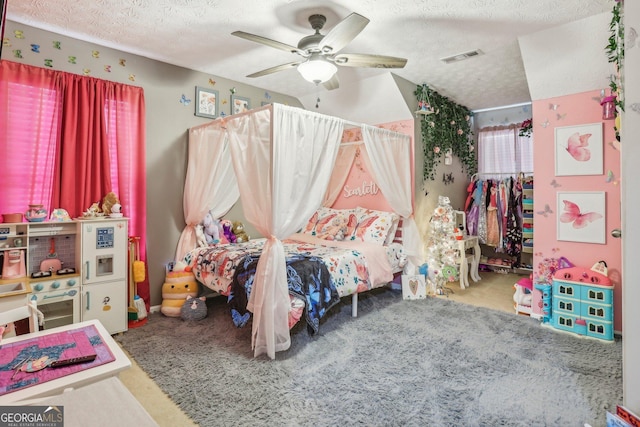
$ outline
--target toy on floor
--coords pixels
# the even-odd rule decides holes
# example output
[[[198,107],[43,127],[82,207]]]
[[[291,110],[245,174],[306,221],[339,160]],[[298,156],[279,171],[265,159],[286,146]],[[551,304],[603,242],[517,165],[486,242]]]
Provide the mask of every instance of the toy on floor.
[[[190,321],[194,321],[204,319],[207,315],[206,297],[203,296],[198,298],[194,298],[189,295],[184,302],[181,308],[180,312],[180,316],[182,320]]]
[[[163,315],[170,317],[181,317],[181,308],[187,297],[197,297],[199,289],[194,274],[190,271],[185,271],[183,262],[180,264],[176,263],[176,267],[174,267],[174,271],[167,272],[165,281],[162,287],[162,295],[163,299],[160,310]],[[182,267],[182,271],[177,269]]]
[[[532,312],[532,294],[533,286],[532,275],[528,278],[521,278],[514,286],[515,292],[513,297],[514,301],[514,307],[517,314],[525,314],[530,315]]]

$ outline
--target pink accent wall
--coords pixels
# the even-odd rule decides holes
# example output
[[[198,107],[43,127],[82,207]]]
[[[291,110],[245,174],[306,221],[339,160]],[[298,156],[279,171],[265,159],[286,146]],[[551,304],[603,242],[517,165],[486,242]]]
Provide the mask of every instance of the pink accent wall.
[[[602,108],[599,103],[600,91],[598,90],[537,101],[533,101],[534,173],[534,277],[536,277],[538,264],[545,258],[558,258],[563,256],[576,266],[590,267],[598,261],[603,260],[607,263],[609,276],[614,286],[614,330],[622,331],[621,273],[622,255],[621,240],[611,237],[611,230],[621,227],[620,190],[619,180],[620,170],[620,152],[616,146],[613,120],[602,120]],[[555,127],[573,126],[593,123],[603,123],[603,175],[555,176]],[[606,215],[605,232],[606,244],[601,244],[561,241],[557,240],[557,222],[565,207],[557,205],[557,191],[568,192],[586,192],[601,191],[605,192]],[[541,312],[536,306],[540,298],[539,292],[535,290],[533,300],[535,313]],[[547,204],[553,213],[545,213]],[[613,175],[613,179],[608,178],[609,170]]]
[[[363,159],[356,158],[345,183],[343,190],[334,203],[333,208],[338,209],[345,209],[361,207],[383,211],[393,211],[385,198],[382,194],[367,168]],[[377,125],[378,127],[409,135],[411,138],[411,176],[414,177],[414,152],[413,148],[414,128],[414,120],[404,120]],[[343,142],[349,142],[362,141],[362,136],[359,128],[344,130]],[[360,156],[362,157],[368,155],[362,144]],[[412,190],[412,200],[416,199]]]

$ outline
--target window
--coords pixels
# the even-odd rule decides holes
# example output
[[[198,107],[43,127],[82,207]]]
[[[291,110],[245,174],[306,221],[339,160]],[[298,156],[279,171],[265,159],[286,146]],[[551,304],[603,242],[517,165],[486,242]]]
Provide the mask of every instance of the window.
[[[518,124],[507,126],[491,127],[480,129],[478,133],[478,172],[489,177],[494,173],[496,178],[509,174],[512,175],[520,172],[529,173],[533,173],[533,137],[519,137],[520,125]]]

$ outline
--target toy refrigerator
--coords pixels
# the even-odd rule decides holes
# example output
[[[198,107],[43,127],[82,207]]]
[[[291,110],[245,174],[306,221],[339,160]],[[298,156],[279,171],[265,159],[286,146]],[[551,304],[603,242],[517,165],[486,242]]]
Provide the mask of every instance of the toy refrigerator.
[[[94,319],[98,319],[111,334],[127,331],[128,322],[127,299],[128,224],[126,219],[101,219],[81,220],[82,258],[82,302],[81,309],[83,321]]]

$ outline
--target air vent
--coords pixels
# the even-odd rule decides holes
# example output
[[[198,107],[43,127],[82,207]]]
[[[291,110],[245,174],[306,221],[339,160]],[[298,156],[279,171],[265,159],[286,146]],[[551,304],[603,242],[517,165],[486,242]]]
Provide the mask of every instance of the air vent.
[[[482,50],[477,49],[475,50],[455,55],[449,57],[441,58],[440,60],[447,64],[450,63],[457,62],[463,60],[483,54]]]

